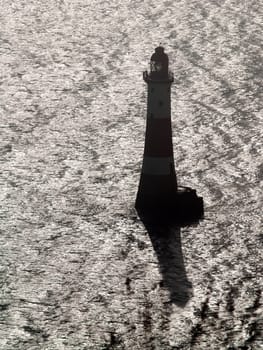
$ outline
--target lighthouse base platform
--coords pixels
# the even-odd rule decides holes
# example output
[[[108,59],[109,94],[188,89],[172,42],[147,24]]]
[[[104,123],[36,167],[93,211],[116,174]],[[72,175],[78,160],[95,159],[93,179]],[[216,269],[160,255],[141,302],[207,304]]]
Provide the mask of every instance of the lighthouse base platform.
[[[203,198],[196,195],[196,190],[186,187],[179,187],[176,192],[171,195],[167,196],[158,196],[158,197],[149,195],[137,196],[135,207],[139,216],[143,221],[148,222],[170,222],[177,223],[181,225],[186,225],[190,224],[197,223],[202,219],[204,215],[204,211]]]

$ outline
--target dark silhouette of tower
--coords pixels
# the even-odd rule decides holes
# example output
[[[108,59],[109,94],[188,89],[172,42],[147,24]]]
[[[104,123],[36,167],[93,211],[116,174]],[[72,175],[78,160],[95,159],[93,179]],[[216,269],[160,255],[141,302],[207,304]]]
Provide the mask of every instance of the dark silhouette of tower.
[[[159,217],[172,218],[179,221],[202,217],[203,213],[203,202],[202,198],[197,196],[195,190],[184,187],[178,187],[174,163],[172,138],[171,115],[171,85],[173,81],[173,74],[168,70],[169,60],[167,55],[164,51],[163,47],[160,46],[155,49],[155,53],[151,56],[150,67],[150,72],[144,71],[143,77],[148,86],[147,113],[147,117],[145,141],[144,154],[140,180],[135,206],[139,214]]]

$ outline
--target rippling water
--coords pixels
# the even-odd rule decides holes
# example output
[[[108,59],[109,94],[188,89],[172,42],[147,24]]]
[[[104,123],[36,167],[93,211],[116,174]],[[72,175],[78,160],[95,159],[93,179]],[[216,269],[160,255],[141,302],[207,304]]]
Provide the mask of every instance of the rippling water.
[[[260,1],[160,1],[55,1],[42,2],[29,0],[3,3],[1,7],[0,53],[1,187],[1,251],[0,350],[24,349],[99,349],[258,349],[262,346],[261,297],[262,277],[260,247],[262,243],[261,223],[262,193],[262,82],[263,74],[262,45],[263,11]],[[133,207],[138,184],[143,150],[146,107],[146,87],[141,76],[154,49],[160,42],[169,56],[175,80],[172,90],[172,111],[174,152],[179,183],[195,188],[205,201],[205,218],[198,226],[180,228],[144,227]]]

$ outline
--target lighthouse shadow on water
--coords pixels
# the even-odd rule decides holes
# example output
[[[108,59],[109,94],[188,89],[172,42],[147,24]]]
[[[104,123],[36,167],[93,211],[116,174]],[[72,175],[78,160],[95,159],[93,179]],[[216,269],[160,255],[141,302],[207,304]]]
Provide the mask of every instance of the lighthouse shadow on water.
[[[181,243],[181,231],[179,226],[172,226],[154,223],[149,223],[147,220],[144,224],[149,236],[158,261],[160,274],[162,279],[160,283],[160,287],[165,289],[169,292],[170,298],[170,302],[175,304],[180,307],[184,307],[190,298],[192,293],[192,284],[187,278],[184,262]]]
[[[196,191],[188,187],[178,187],[173,152],[171,118],[171,85],[173,81],[173,75],[169,70],[169,60],[162,47],[157,47],[150,61],[151,67],[149,72],[144,72],[143,77],[148,86],[147,103],[147,117],[143,160],[139,186],[136,199],[135,207],[139,216],[147,230],[158,259],[163,280],[161,285],[170,291],[171,301],[182,307],[187,303],[191,293],[191,285],[186,276],[181,246],[180,227],[187,225],[196,224],[203,218],[204,211],[202,197],[197,196]]]

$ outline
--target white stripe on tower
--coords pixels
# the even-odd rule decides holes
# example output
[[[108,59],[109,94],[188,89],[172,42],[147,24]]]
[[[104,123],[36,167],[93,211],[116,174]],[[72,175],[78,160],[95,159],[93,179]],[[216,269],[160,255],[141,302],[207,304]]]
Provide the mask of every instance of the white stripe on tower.
[[[173,166],[174,162],[173,157],[154,157],[144,156],[143,162],[142,171],[143,174],[154,175],[169,175],[171,172],[171,167]]]

